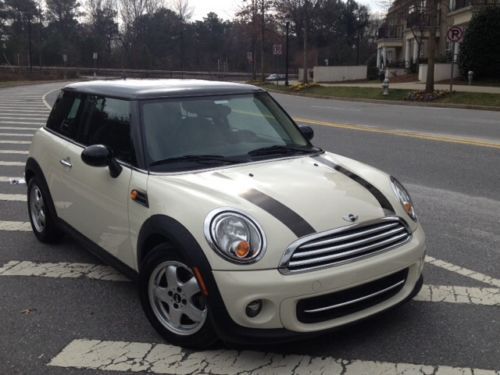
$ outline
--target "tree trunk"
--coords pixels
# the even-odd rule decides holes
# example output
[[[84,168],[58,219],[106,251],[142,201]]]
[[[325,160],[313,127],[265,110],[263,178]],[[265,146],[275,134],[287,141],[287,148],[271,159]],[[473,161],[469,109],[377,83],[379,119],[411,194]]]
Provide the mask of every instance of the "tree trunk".
[[[429,10],[430,23],[428,44],[427,48],[428,60],[427,71],[426,84],[425,93],[432,93],[434,90],[434,76],[435,62],[436,40],[437,18],[437,4],[438,0],[430,0],[429,5],[430,9]]]
[[[261,0],[261,52],[261,81],[265,82],[264,61],[264,53],[265,33],[265,0]]]
[[[306,2],[304,12],[304,20],[303,41],[303,83],[306,84],[308,83],[308,64],[307,59],[308,61],[307,41],[308,19],[307,4],[307,0]]]

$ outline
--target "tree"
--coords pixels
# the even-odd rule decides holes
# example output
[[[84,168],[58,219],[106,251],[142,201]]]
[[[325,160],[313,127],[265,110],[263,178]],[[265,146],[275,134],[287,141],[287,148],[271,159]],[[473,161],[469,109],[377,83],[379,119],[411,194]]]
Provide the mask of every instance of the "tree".
[[[438,30],[438,0],[427,0],[429,17],[429,37],[427,47],[428,62],[427,69],[426,85],[425,92],[430,93],[434,92],[434,79],[435,61],[437,32]]]
[[[500,25],[500,7],[488,7],[483,9],[473,17],[467,29],[459,54],[459,64],[462,76],[467,77],[468,71],[473,71],[476,78],[481,79],[491,78],[496,80],[500,79],[500,42],[500,30],[497,25]]]

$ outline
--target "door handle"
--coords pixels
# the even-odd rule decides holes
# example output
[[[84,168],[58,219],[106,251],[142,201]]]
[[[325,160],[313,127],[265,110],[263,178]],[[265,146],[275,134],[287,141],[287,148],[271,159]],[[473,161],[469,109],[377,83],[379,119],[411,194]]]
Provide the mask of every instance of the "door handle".
[[[72,163],[70,161],[69,156],[68,158],[60,160],[60,164],[64,166],[65,167],[71,168],[72,167]]]

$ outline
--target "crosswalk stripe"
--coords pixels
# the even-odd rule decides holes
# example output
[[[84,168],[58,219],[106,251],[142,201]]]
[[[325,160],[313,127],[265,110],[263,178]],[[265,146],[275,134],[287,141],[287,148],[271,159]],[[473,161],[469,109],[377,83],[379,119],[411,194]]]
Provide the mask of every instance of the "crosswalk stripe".
[[[29,261],[10,261],[0,268],[0,276],[30,276],[37,277],[60,278],[84,278],[107,281],[128,281],[130,280],[110,266],[82,263],[68,263],[64,262],[54,263],[36,263]]]
[[[0,166],[24,166],[27,164],[24,162],[6,161],[0,161]]]
[[[70,368],[89,369],[105,371],[138,372],[145,372],[157,374],[241,374],[331,374],[354,375],[364,374],[379,375],[414,374],[425,374],[500,375],[500,371],[435,365],[419,365],[419,364],[337,359],[332,357],[318,357],[306,355],[287,355],[246,350],[242,351],[232,350],[184,351],[181,347],[166,344],[116,341],[107,341],[83,339],[77,339],[72,341],[48,363],[48,366]]]
[[[33,231],[29,222],[9,221],[0,221],[0,231],[23,231],[21,232],[28,231]]]
[[[6,121],[0,120],[0,124],[4,125],[25,125],[40,126],[44,126],[45,124],[46,123],[37,121],[39,122],[15,121],[11,121],[13,120]]]
[[[33,133],[0,133],[0,136],[9,137],[32,137],[33,135]]]
[[[0,130],[12,130],[29,131],[34,131],[39,129],[39,127],[16,127],[0,126]]]
[[[426,256],[425,261],[430,264],[458,274],[496,287],[500,287],[500,280],[492,277],[460,266],[441,260],[434,258],[430,256]]]
[[[0,144],[24,144],[28,145],[31,144],[31,141],[25,141],[7,140],[0,140]]]
[[[10,182],[13,177],[0,176],[0,182]]]
[[[17,150],[0,150],[0,154],[29,154],[29,151]]]
[[[36,120],[43,121],[47,118],[45,116],[39,117],[41,116],[36,116],[20,117],[22,116],[21,114],[18,116],[0,116],[0,120]]]
[[[19,109],[5,108],[0,108],[3,114],[31,114],[35,115],[40,114],[44,114],[46,115],[50,113],[50,111],[46,109],[39,109],[41,110],[34,109],[27,109],[23,108]]]
[[[500,306],[500,289],[496,288],[481,288],[457,286],[446,286],[424,285],[421,291],[414,299],[418,301],[433,302],[460,303],[492,306]]]
[[[6,194],[0,193],[0,201],[13,201],[26,202],[27,200],[26,194]]]
[[[61,263],[38,263],[27,261],[11,261],[0,268],[0,276],[25,276],[42,277],[65,278],[77,278],[75,277],[113,281],[129,281],[126,277],[111,267],[92,264],[59,262]],[[421,292],[414,299],[423,302],[438,302],[493,306],[500,306],[500,289],[494,288],[479,288],[455,286],[446,286],[424,285]],[[98,274],[95,270],[99,270]]]

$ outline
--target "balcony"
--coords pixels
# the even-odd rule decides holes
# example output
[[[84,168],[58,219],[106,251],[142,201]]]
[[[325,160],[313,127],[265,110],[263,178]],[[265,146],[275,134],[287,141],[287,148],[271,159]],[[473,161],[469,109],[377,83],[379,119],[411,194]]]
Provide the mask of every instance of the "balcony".
[[[398,25],[391,25],[383,24],[378,30],[378,39],[402,39],[403,37],[403,27]]]

